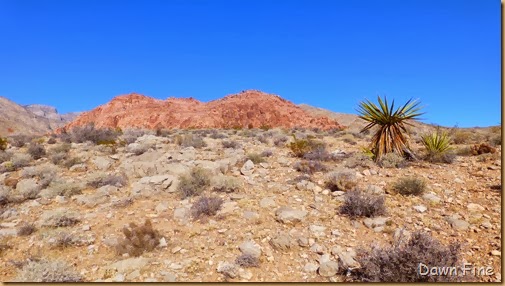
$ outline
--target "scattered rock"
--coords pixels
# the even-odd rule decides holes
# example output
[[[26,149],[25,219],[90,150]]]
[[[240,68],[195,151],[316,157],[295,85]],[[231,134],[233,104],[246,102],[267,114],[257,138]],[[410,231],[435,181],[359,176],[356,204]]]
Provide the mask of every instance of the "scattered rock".
[[[427,207],[423,205],[420,205],[412,207],[418,212],[420,213],[424,213],[427,209]]]
[[[276,211],[276,219],[281,222],[287,224],[292,224],[297,223],[303,221],[307,214],[307,211],[299,210],[292,209],[288,207],[282,207]]]
[[[262,198],[259,204],[261,208],[268,208],[275,207],[276,205],[274,198],[270,197]]]
[[[481,212],[485,210],[486,209],[482,206],[478,204],[472,203],[471,203],[467,205],[467,209],[471,212]]]
[[[319,275],[323,276],[324,277],[331,277],[336,275],[338,271],[339,267],[339,265],[337,262],[333,261],[328,261],[321,264],[320,265],[318,271]]]
[[[238,267],[234,264],[228,262],[224,262],[222,261],[218,263],[217,272],[222,274],[226,276],[227,277],[232,278],[232,279],[237,277],[238,275]]]
[[[250,255],[254,257],[258,258],[261,256],[262,250],[261,252],[261,247],[256,243],[254,241],[250,241],[250,240],[242,243],[239,247],[240,251],[244,254]]]
[[[251,160],[247,160],[244,164],[240,170],[241,174],[247,176],[251,176],[253,174],[254,170],[254,164]]]
[[[374,218],[365,218],[363,222],[368,228],[372,228],[381,227],[385,225],[390,219],[385,217],[376,217]]]
[[[294,246],[294,244],[293,240],[289,234],[285,233],[279,233],[276,237],[272,238],[269,242],[272,247],[277,250],[281,251],[285,251],[289,249]]]
[[[313,263],[308,263],[304,266],[303,271],[305,272],[312,273],[317,271],[319,267],[317,264]]]

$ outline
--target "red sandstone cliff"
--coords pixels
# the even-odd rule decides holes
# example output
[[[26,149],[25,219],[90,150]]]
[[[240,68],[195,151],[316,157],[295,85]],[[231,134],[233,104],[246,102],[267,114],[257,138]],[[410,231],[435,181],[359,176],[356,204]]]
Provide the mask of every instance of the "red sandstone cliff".
[[[226,128],[241,127],[245,128],[252,127],[256,128],[264,126],[277,127],[297,127],[329,129],[342,127],[337,121],[324,117],[315,117],[310,115],[301,108],[281,97],[253,90],[249,90],[233,95],[228,95],[223,98],[205,103],[192,98],[169,98],[165,100],[160,100],[134,93],[116,97],[108,103],[82,114],[62,129],[69,130],[74,127],[94,123],[96,127],[118,127],[123,129],[133,127],[153,129],[160,128]]]

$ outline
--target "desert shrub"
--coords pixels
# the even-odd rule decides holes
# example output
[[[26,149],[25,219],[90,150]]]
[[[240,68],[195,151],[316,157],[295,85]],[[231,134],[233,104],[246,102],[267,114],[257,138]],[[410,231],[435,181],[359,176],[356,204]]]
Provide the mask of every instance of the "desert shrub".
[[[17,169],[25,167],[29,165],[32,159],[33,158],[29,155],[28,154],[16,153],[11,157],[12,167],[15,169]]]
[[[433,163],[444,163],[449,164],[453,163],[456,157],[456,154],[452,151],[447,151],[449,152],[439,153],[428,153],[424,158],[424,160]]]
[[[87,186],[94,188],[98,188],[109,185],[111,186],[120,187],[124,187],[127,183],[127,177],[123,174],[110,174],[110,175],[99,177],[93,179],[87,183]]]
[[[197,167],[193,167],[188,174],[184,174],[179,176],[179,182],[178,189],[181,193],[183,198],[186,198],[192,196],[197,195],[204,191],[206,187],[210,186],[211,181],[209,172],[203,168]]]
[[[206,142],[199,136],[198,135],[190,134],[186,134],[184,135],[176,135],[174,140],[176,144],[181,146],[183,147],[187,147],[202,148],[207,146]]]
[[[348,169],[342,169],[344,170],[334,171],[327,174],[325,182],[325,186],[332,191],[345,191],[352,190],[357,185],[357,181],[356,172],[352,170]]]
[[[259,259],[256,257],[250,254],[242,254],[238,256],[235,261],[236,264],[242,267],[248,268],[253,267],[259,267]]]
[[[51,144],[49,145],[56,144],[57,143],[56,138],[52,137],[48,139],[47,144]]]
[[[353,134],[349,133],[346,134],[342,136],[341,137],[341,138],[344,142],[349,144],[352,145],[356,145],[357,143]]]
[[[384,196],[376,195],[358,190],[354,190],[346,193],[344,202],[341,206],[339,210],[341,214],[346,215],[352,218],[359,217],[374,217],[384,215],[386,212]]]
[[[273,141],[274,145],[278,147],[284,146],[284,144],[288,141],[288,137],[287,136],[279,135],[281,136],[276,136]]]
[[[263,157],[271,157],[273,154],[274,153],[270,150],[264,150],[264,152],[263,150],[261,154],[260,152],[260,156]]]
[[[241,147],[240,143],[238,143],[238,142],[234,140],[229,140],[231,141],[222,141],[222,144],[223,148],[230,148],[237,149]]]
[[[299,161],[294,164],[294,169],[299,172],[307,174],[312,174],[316,172],[318,172],[327,171],[328,167],[319,161],[309,160],[302,160],[304,161]]]
[[[221,139],[228,138],[228,136],[227,135],[217,131],[218,130],[213,129],[211,130],[210,131],[209,137],[213,139]]]
[[[40,165],[33,167],[27,167],[22,170],[21,175],[24,178],[37,178],[40,189],[43,189],[47,187],[53,180],[58,172],[58,171],[57,167],[47,164],[43,164],[45,165]]]
[[[94,124],[90,124],[80,127],[76,127],[72,129],[70,133],[70,137],[72,142],[77,143],[91,142],[95,144],[100,145],[114,144],[117,139],[120,134],[121,136],[121,131],[109,128],[101,128],[99,129],[95,128]]]
[[[48,187],[48,188],[42,191],[41,195],[48,198],[52,198],[58,196],[64,196],[69,198],[73,196],[82,194],[82,190],[85,188],[85,184],[81,183],[71,182],[64,181],[66,180],[57,179],[52,182]]]
[[[77,157],[72,157],[65,160],[61,163],[64,167],[69,168],[70,168],[75,165],[83,163],[81,159]]]
[[[65,282],[80,282],[84,281],[83,277],[72,268],[72,266],[62,261],[55,261],[40,260],[36,261],[31,261],[25,265],[17,276],[14,280],[14,282],[50,282],[54,283]]]
[[[502,143],[502,138],[501,134],[496,134],[494,135],[490,135],[488,139],[489,143],[495,146],[500,146]]]
[[[212,190],[218,192],[230,193],[238,191],[241,187],[241,185],[240,180],[234,177],[228,176],[216,176],[212,183]]]
[[[460,247],[457,243],[446,246],[426,233],[420,232],[414,232],[407,242],[401,243],[401,237],[392,245],[381,248],[375,247],[368,251],[362,250],[358,251],[357,260],[362,267],[352,272],[352,277],[356,280],[364,282],[388,282],[392,283],[397,282],[407,283],[416,282],[455,282],[460,280],[462,276],[452,275],[420,275],[420,263],[433,267],[454,267],[459,265],[459,255]]]
[[[14,135],[9,138],[10,144],[15,147],[21,148],[22,147],[26,145],[24,144],[30,143],[33,138],[32,136],[24,135]]]
[[[191,214],[194,219],[198,219],[202,216],[212,216],[216,214],[219,209],[220,209],[223,202],[224,201],[220,198],[216,197],[201,197],[192,205],[191,210]]]
[[[336,160],[338,158],[337,157],[327,151],[326,146],[323,144],[319,144],[311,150],[304,154],[302,157],[307,160],[328,161]]]
[[[7,149],[8,141],[6,138],[0,137],[0,151],[5,151]]]
[[[49,150],[49,153],[68,153],[71,149],[71,144],[69,143],[64,142],[64,143],[58,145],[54,147]]]
[[[378,161],[378,165],[385,168],[400,168],[405,167],[407,163],[404,157],[394,152],[390,152],[392,153],[387,153],[383,155],[381,159]]]
[[[469,131],[461,130],[456,130],[458,131],[453,131],[452,138],[454,144],[467,144],[472,142],[473,140],[474,135],[473,132]]]
[[[36,160],[41,158],[46,155],[46,151],[43,145],[42,145],[38,143],[31,143],[29,147],[28,148],[28,155],[29,153],[32,157],[32,158]]]
[[[30,235],[36,231],[37,230],[34,224],[26,223],[23,224],[23,225],[18,228],[17,233],[18,236],[26,236]]]
[[[61,227],[66,227],[75,225],[80,222],[80,220],[75,213],[71,212],[66,209],[60,209],[53,212],[43,214],[42,219],[42,226],[47,227],[54,227],[52,228]]]
[[[471,146],[465,146],[463,147],[458,148],[455,150],[455,154],[458,156],[471,156],[472,154],[472,150]]]
[[[262,134],[257,137],[258,141],[264,144],[268,144],[269,143],[269,139],[268,138],[265,134]]]
[[[371,157],[362,152],[356,152],[358,153],[354,153],[346,160],[345,165],[345,167],[350,168],[362,167],[365,168],[371,168],[376,165],[375,164]]]
[[[410,195],[414,195],[415,196],[420,195],[424,192],[426,188],[426,184],[423,180],[416,178],[400,178],[393,186],[393,190],[398,193],[406,196]]]
[[[170,136],[172,133],[172,131],[168,129],[161,128],[157,128],[155,131],[155,135],[159,137],[170,137]]]
[[[121,255],[127,253],[131,256],[139,256],[145,252],[154,250],[159,244],[160,236],[159,232],[153,229],[151,221],[148,219],[146,219],[143,225],[138,226],[134,223],[130,223],[128,227],[123,227],[122,232],[124,234],[125,238],[119,242],[116,246],[116,252]]]
[[[291,185],[295,185],[305,180],[306,181],[311,181],[311,176],[307,174],[301,174],[292,179],[287,180],[286,183]]]
[[[249,160],[250,160],[255,164],[257,164],[265,162],[265,160],[261,154],[257,153],[248,153],[246,157],[246,161]]]
[[[65,160],[67,159],[68,155],[67,153],[62,153],[62,152],[60,153],[53,153],[49,155],[49,158],[52,163],[56,165],[62,164],[64,161]]]
[[[322,148],[320,147],[324,145],[322,143],[314,141],[311,139],[297,139],[295,135],[293,135],[293,137],[294,141],[289,144],[288,146],[295,157],[301,158],[308,153],[316,149],[317,148]]]
[[[138,138],[143,136],[146,135],[155,135],[155,132],[151,130],[146,129],[134,128],[129,128],[125,130],[121,136],[122,139],[128,144],[134,143]]]
[[[75,246],[79,244],[79,238],[72,234],[73,233],[64,232],[60,232],[56,234],[56,236],[51,239],[51,247],[56,248],[66,248],[71,246]]]
[[[123,208],[129,206],[133,204],[134,200],[134,199],[130,197],[128,198],[118,199],[112,202],[111,205],[112,207],[117,208]]]
[[[0,164],[2,163],[10,160],[12,156],[12,153],[3,151],[0,151]]]

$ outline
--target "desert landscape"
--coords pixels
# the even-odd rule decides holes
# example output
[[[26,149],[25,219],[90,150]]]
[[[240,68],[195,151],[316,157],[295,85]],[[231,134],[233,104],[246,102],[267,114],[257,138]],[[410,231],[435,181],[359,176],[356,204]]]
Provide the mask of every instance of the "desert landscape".
[[[404,136],[410,150],[381,154],[372,146],[381,122],[364,131],[369,121],[355,114],[338,113],[305,104],[297,105],[279,96],[256,90],[247,90],[206,103],[192,98],[169,98],[162,100],[135,93],[117,96],[112,100],[87,112],[59,116],[54,108],[37,106],[24,107],[5,99],[0,100],[1,121],[0,140],[0,281],[41,282],[382,282],[501,281],[501,193],[501,126],[478,128],[439,127],[408,119]],[[468,268],[458,275],[440,275],[440,267]]]

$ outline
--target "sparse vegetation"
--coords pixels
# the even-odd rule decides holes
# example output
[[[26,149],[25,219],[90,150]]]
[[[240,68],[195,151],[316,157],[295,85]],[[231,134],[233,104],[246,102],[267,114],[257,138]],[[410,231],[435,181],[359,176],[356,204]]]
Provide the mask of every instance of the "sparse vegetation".
[[[241,187],[241,184],[239,179],[234,177],[228,176],[218,176],[213,180],[212,185],[213,185],[212,190],[218,192],[230,193],[238,191]]]
[[[304,161],[299,161],[294,164],[294,169],[299,172],[307,174],[312,174],[316,172],[323,172],[328,170],[327,166],[320,162],[321,161],[309,160],[302,160]]]
[[[37,160],[41,158],[46,155],[46,151],[43,145],[42,145],[38,143],[31,143],[29,147],[28,148],[28,152],[32,157],[35,160]]]
[[[405,152],[409,152],[409,144],[407,134],[408,133],[405,125],[411,125],[407,120],[417,119],[423,113],[420,113],[419,102],[410,100],[404,105],[393,112],[394,100],[389,107],[386,97],[383,101],[379,96],[378,99],[380,107],[368,100],[360,103],[358,111],[361,119],[370,123],[361,130],[363,132],[372,128],[378,126],[378,129],[372,137],[371,149],[374,154],[374,160],[380,161],[385,154],[394,152],[402,156]]]
[[[386,212],[385,203],[384,197],[380,195],[376,195],[361,191],[362,190],[353,190],[345,193],[345,200],[343,204],[340,208],[340,213],[348,216],[352,218],[359,217],[374,217],[384,215]]]
[[[201,197],[192,205],[191,210],[191,214],[194,219],[198,219],[202,217],[203,216],[212,216],[216,214],[219,209],[220,209],[223,202],[224,201],[220,198],[216,197]]]
[[[54,283],[67,282],[82,282],[84,281],[83,277],[79,274],[68,264],[66,262],[60,261],[37,260],[35,261],[31,261],[23,267],[19,274],[14,280],[14,282],[50,282]]]
[[[295,157],[302,158],[308,153],[315,150],[320,148],[324,148],[322,143],[314,141],[315,140],[309,139],[297,139],[297,138],[293,133],[293,142],[291,142],[288,146]]]
[[[21,148],[21,147],[25,146],[25,144],[29,143],[33,138],[32,136],[24,135],[14,135],[9,138],[10,144],[15,147]]]
[[[473,140],[474,135],[471,131],[463,130],[455,130],[452,135],[452,139],[455,145],[456,144],[467,144],[472,142]]]
[[[396,153],[391,152],[393,153],[388,153],[383,156],[378,162],[378,165],[385,168],[402,168],[406,166],[407,162],[404,157]]]
[[[91,142],[98,145],[113,145],[121,134],[121,131],[109,128],[100,128],[102,129],[95,128],[94,124],[90,124],[80,127],[76,127],[71,130],[70,135],[70,141],[74,143],[78,143]]]
[[[280,147],[284,146],[287,141],[288,141],[288,137],[284,136],[285,135],[282,135],[275,137],[273,141],[274,145],[278,147]]]
[[[342,169],[344,170],[334,171],[329,173],[326,177],[325,186],[332,191],[345,191],[352,190],[357,184],[357,179],[355,171],[348,169]]]
[[[181,194],[183,198],[185,198],[193,196],[198,195],[204,191],[211,183],[210,174],[206,170],[199,167],[193,167],[188,174],[184,174],[179,177],[179,182],[178,189]]]
[[[259,260],[257,257],[253,256],[250,254],[242,254],[238,256],[235,261],[236,264],[242,267],[248,268],[255,267],[259,267]]]
[[[249,160],[250,160],[255,164],[257,164],[265,162],[265,160],[261,154],[255,153],[249,153],[246,157],[246,161]]]
[[[7,148],[8,142],[6,138],[0,137],[0,151],[5,151]]]
[[[36,231],[37,230],[34,224],[28,223],[24,223],[23,225],[18,228],[17,233],[18,236],[26,236],[30,235]]]
[[[145,252],[154,250],[159,244],[161,237],[158,231],[153,229],[151,221],[148,219],[146,219],[143,225],[138,226],[134,223],[130,223],[128,227],[125,226],[122,230],[123,235],[124,234],[125,238],[118,243],[116,247],[116,252],[121,255],[122,254],[127,253],[131,256],[135,256],[136,257],[141,255]]]
[[[222,144],[223,148],[230,148],[237,149],[241,147],[240,143],[238,143],[238,142],[234,140],[229,140],[231,141],[222,141]]]
[[[426,186],[426,182],[420,179],[416,178],[400,178],[393,186],[393,190],[398,193],[405,196],[412,195],[416,196],[420,195],[425,192]]]
[[[137,139],[145,135],[154,135],[156,134],[152,130],[136,128],[126,128],[121,136],[127,145],[128,144],[134,143]]]
[[[61,227],[66,227],[75,225],[80,222],[80,220],[75,213],[71,212],[66,209],[60,209],[54,212],[55,213],[44,214],[42,218],[42,226],[47,227],[54,227],[52,228]]]
[[[4,151],[0,151],[0,164],[4,162],[6,162],[10,160],[12,156],[12,153]]]
[[[425,160],[434,163],[451,163],[454,161],[455,155],[452,151],[452,147],[450,145],[450,139],[447,133],[437,130],[437,132],[422,136],[421,135],[422,142],[427,151],[427,156],[426,154]]]
[[[192,134],[186,134],[184,135],[176,135],[174,139],[174,142],[178,145],[183,147],[187,147],[202,148],[207,146],[207,145],[204,140],[200,136]]]
[[[346,160],[345,165],[345,167],[349,168],[353,168],[360,167],[369,169],[375,166],[375,164],[371,158],[371,157],[362,152],[356,152],[358,153],[354,153]]]
[[[460,246],[456,244],[452,244],[445,246],[437,240],[433,238],[427,233],[415,232],[407,242],[402,243],[400,239],[393,245],[383,248],[375,247],[368,251],[362,250],[358,252],[357,259],[361,267],[352,273],[352,277],[356,280],[364,282],[387,282],[391,283],[398,282],[406,283],[419,282],[456,282],[460,280],[462,276],[454,275],[425,275],[423,276],[419,274],[419,263],[433,267],[453,267],[459,265],[459,254]]]
[[[12,167],[15,170],[28,166],[29,166],[30,162],[31,162],[32,158],[30,155],[21,153],[15,153],[12,157],[11,159]]]
[[[118,187],[124,187],[127,183],[127,177],[123,174],[111,174],[101,177],[99,177],[95,178],[87,183],[88,186],[95,188],[99,188],[108,185]]]

